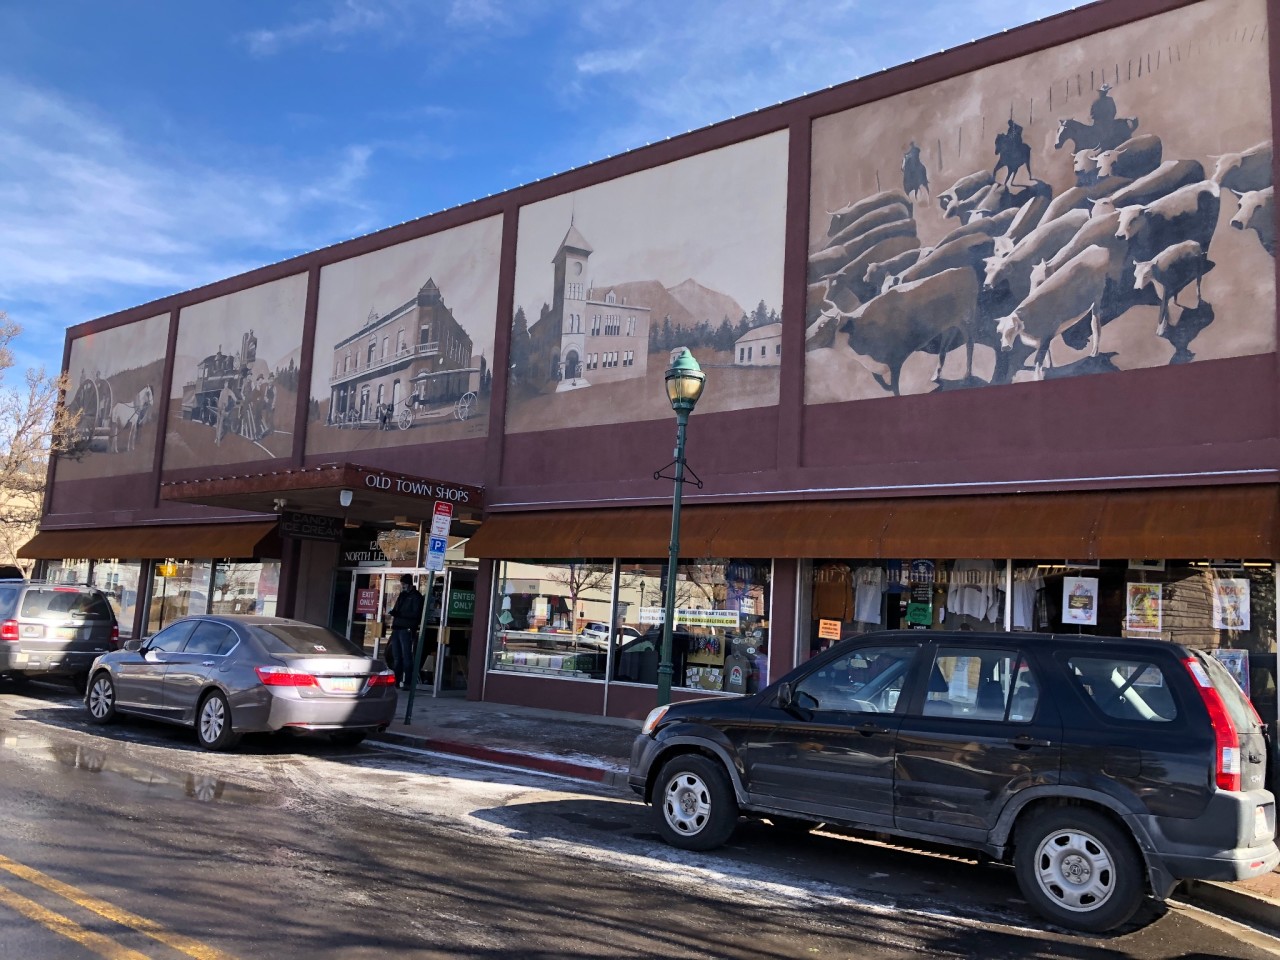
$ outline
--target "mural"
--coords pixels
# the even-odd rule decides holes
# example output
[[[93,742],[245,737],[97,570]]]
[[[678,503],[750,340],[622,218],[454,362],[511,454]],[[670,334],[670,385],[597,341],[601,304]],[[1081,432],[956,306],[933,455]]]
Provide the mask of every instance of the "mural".
[[[1274,351],[1274,221],[1265,0],[1211,0],[815,121],[814,125],[806,344],[806,403],[821,403],[1089,374]]]
[[[301,343],[307,286],[307,274],[300,274],[184,308],[180,313],[163,464],[165,470],[286,457],[292,453]]]
[[[493,217],[322,268],[308,417],[307,450],[309,454],[342,452],[484,436],[487,431],[496,320],[502,218]]]
[[[671,417],[662,381],[672,349],[688,346],[709,376],[698,411],[731,410],[777,403],[781,348],[780,316],[786,205],[787,134],[776,133],[522,207],[520,214],[507,419],[508,433]]]
[[[76,455],[60,459],[57,468],[58,481],[151,472],[156,448],[157,400],[162,381],[170,318],[166,314],[81,337],[72,342],[68,370],[69,381],[65,404],[76,419]]]

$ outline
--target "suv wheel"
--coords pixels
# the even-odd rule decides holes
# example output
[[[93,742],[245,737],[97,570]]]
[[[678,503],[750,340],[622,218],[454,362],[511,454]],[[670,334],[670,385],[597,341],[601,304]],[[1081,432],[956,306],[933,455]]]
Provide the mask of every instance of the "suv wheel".
[[[727,775],[720,764],[702,756],[690,754],[675,757],[661,769],[653,802],[658,814],[660,832],[666,841],[676,847],[693,850],[708,850],[726,843],[736,827],[739,812]]]
[[[1101,933],[1118,926],[1132,917],[1145,895],[1141,860],[1129,836],[1101,813],[1084,808],[1049,808],[1035,814],[1019,828],[1014,860],[1016,876],[1021,891],[1035,909],[1050,920],[1068,928]]]

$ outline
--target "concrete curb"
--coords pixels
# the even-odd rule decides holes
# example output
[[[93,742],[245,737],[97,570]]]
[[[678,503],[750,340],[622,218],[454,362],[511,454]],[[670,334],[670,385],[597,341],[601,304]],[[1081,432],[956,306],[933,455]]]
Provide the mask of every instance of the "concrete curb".
[[[1173,899],[1182,901],[1220,915],[1252,923],[1271,931],[1280,931],[1280,901],[1252,893],[1235,884],[1220,883],[1196,880],[1186,880]]]
[[[607,767],[590,765],[549,757],[496,748],[409,734],[389,730],[377,735],[373,739],[384,742],[416,747],[420,749],[460,756],[501,765],[533,770],[617,788],[627,788],[627,772]]]

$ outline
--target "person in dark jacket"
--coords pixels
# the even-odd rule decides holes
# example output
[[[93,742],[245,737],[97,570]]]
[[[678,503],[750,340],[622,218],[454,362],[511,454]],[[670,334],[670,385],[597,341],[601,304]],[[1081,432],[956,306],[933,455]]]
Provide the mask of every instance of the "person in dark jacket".
[[[423,596],[415,587],[412,575],[404,574],[401,578],[402,588],[390,612],[392,632],[391,641],[395,675],[398,689],[406,689],[412,675],[410,667],[414,660],[415,647],[423,608]]]

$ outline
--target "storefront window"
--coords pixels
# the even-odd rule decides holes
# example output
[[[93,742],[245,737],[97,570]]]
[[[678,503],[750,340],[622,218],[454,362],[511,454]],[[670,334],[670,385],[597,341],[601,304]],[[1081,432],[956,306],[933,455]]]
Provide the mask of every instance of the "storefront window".
[[[72,584],[89,584],[90,568],[90,561],[86,559],[61,559],[47,562],[44,567],[43,579],[53,583]]]
[[[103,591],[109,599],[119,625],[119,631],[122,638],[132,637],[133,625],[139,599],[138,593],[142,565],[141,561],[98,560],[93,563],[92,585]]]
[[[544,562],[508,562],[498,563],[489,668],[588,679],[605,679],[627,683],[656,684],[665,609],[665,562],[621,560],[616,569],[612,560]],[[752,693],[768,683],[767,655],[772,569],[768,560],[710,559],[681,564],[677,574],[672,655],[673,687],[741,693]]]
[[[820,560],[801,566],[810,587],[807,597],[800,598],[809,626],[807,649],[802,646],[802,655],[813,656],[843,638],[879,630],[898,629],[992,630],[1004,627],[1006,562],[981,559],[915,559],[883,560]]]
[[[576,561],[504,562],[498,565],[490,657],[491,669],[588,679],[604,679],[612,613],[614,566],[612,561]]]
[[[1276,719],[1276,582],[1271,561],[1216,560],[1212,561],[1130,560],[1090,563],[1015,561],[1013,572],[1013,628],[1098,635],[1160,638],[1210,652],[1222,661],[1268,723]]]
[[[216,564],[214,569],[212,599],[209,612],[219,614],[252,614],[268,616],[275,616],[280,566],[279,561],[237,561],[223,560]]]
[[[768,560],[708,559],[683,563],[677,569],[675,596],[675,623],[672,636],[672,687],[751,694],[768,683],[767,653],[769,634],[771,566]],[[665,613],[665,561],[622,561],[619,574],[618,613],[613,655],[612,680],[656,685],[661,654],[662,626]]]
[[[154,633],[173,621],[184,616],[206,613],[209,608],[209,592],[213,562],[209,560],[183,560],[173,564],[172,576],[162,575],[169,564],[157,564],[153,579],[148,612],[146,634]]]

